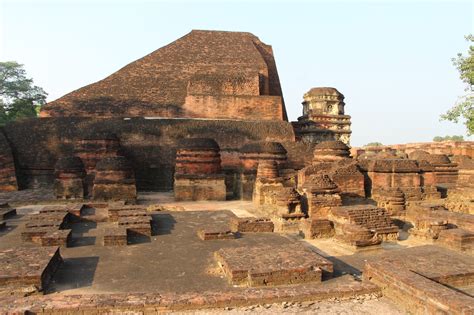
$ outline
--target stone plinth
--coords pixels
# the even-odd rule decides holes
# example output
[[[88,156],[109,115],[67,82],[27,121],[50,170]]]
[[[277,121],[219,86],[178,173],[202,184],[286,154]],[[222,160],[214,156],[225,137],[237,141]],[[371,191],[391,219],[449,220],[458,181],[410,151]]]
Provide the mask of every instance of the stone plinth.
[[[58,247],[17,247],[8,249],[0,250],[0,275],[0,286],[11,286],[16,288],[25,286],[34,285],[38,291],[46,289],[56,271],[63,262]]]
[[[174,194],[177,201],[217,200],[222,201],[226,200],[226,193],[225,176],[222,172],[221,168],[220,149],[217,143],[213,139],[199,138],[191,138],[182,140],[176,153],[176,167],[174,179]]]
[[[253,192],[257,174],[257,169],[260,162],[269,162],[274,161],[279,169],[285,166],[287,162],[287,152],[281,143],[275,142],[260,142],[258,143],[249,143],[240,148],[240,167],[241,167],[239,183],[239,194],[241,199],[246,200],[252,200]]]
[[[306,239],[325,238],[329,238],[334,236],[335,232],[333,223],[329,220],[325,219],[309,219],[302,222],[302,232]]]
[[[339,206],[343,203],[339,194],[340,191],[336,184],[332,181],[328,175],[315,174],[308,177],[305,182],[302,188],[304,192],[304,196],[306,200],[308,216],[312,219],[326,219],[332,206],[333,207]]]
[[[266,286],[301,283],[312,282],[321,282],[323,271],[326,276],[331,276],[333,271],[333,267],[332,263],[314,252],[297,244],[276,246],[266,246],[244,247],[222,249],[216,252],[214,256],[218,264],[223,270],[229,282],[235,285],[252,286]]]
[[[378,160],[368,159],[370,160],[359,161],[359,165],[367,178],[365,182],[365,189],[369,196],[377,195],[378,191],[382,191],[391,188],[398,188],[402,190],[405,196],[405,200],[421,200],[422,196],[420,170],[418,164],[415,160],[397,159],[384,159]]]
[[[440,231],[436,244],[452,249],[469,253],[474,253],[474,232],[462,229],[456,228],[454,229],[448,229]]]
[[[450,161],[447,155],[441,154],[430,154],[424,158],[433,166],[437,184],[454,184],[457,182],[458,174],[457,164]]]
[[[246,217],[244,218],[232,218],[230,224],[231,229],[233,232],[246,233],[253,233],[270,232],[274,232],[274,225],[272,221],[268,218],[258,218]]]
[[[329,217],[335,223],[336,236],[343,241],[356,247],[361,247],[380,244],[383,241],[398,240],[398,227],[394,225],[388,213],[385,209],[376,207],[371,205],[358,205],[356,206],[347,206],[337,207],[332,209]]]
[[[221,174],[214,174],[212,175],[208,175],[201,178],[199,176],[191,175],[175,175],[174,189],[175,201],[198,201],[207,200],[226,201],[226,195],[225,176]]]
[[[299,117],[297,122],[292,123],[295,130],[296,140],[309,143],[317,143],[325,141],[339,140],[347,144],[350,142],[351,126],[350,116],[344,114],[344,97],[337,89],[328,87],[313,88],[304,95],[303,108],[303,115]]]
[[[297,218],[297,216],[304,216],[301,210],[300,196],[293,184],[287,182],[281,177],[279,177],[279,172],[277,163],[275,161],[261,160],[258,165],[257,176],[254,189],[253,190],[253,203],[267,213],[272,216],[287,218]]]
[[[376,284],[382,289],[383,295],[393,300],[396,304],[404,309],[406,313],[415,314],[469,314],[474,312],[474,298],[460,287],[472,285],[472,281],[474,273],[474,266],[472,257],[441,248],[437,246],[417,246],[396,251],[392,251],[373,259],[368,260],[363,271],[363,279]]]
[[[364,176],[359,169],[356,160],[349,158],[350,153],[349,148],[347,145],[340,141],[325,141],[315,145],[313,160],[310,166],[308,166],[298,171],[298,186],[301,187],[305,184],[306,177],[307,177],[313,174],[322,174],[328,175],[331,179],[339,188],[342,194],[352,196],[365,197],[364,182]]]
[[[84,199],[84,181],[86,173],[85,172],[84,165],[79,157],[71,156],[58,159],[55,165],[55,181],[54,186],[55,194],[57,199]]]
[[[452,161],[453,162],[458,164],[458,179],[457,181],[458,185],[467,186],[474,186],[474,160],[468,156],[464,156],[460,155],[461,156],[455,156],[451,159]]]
[[[102,159],[96,166],[96,174],[94,180],[93,190],[92,191],[93,199],[98,200],[105,200],[109,201],[118,200],[135,201],[137,194],[135,183],[134,171],[129,162],[124,156],[117,156],[115,157],[110,157]]]
[[[226,228],[221,228],[218,227],[214,228],[207,228],[199,229],[197,232],[198,237],[202,240],[206,241],[209,240],[224,240],[235,239],[238,237],[238,233]]]
[[[96,172],[96,166],[99,161],[105,158],[119,156],[120,154],[120,143],[119,139],[115,134],[106,132],[91,132],[85,135],[82,139],[77,140],[75,144],[75,155],[82,159],[87,175],[85,179],[85,195],[92,195],[92,188]]]
[[[377,204],[378,206],[386,209],[391,216],[402,216],[405,212],[405,194],[398,188],[388,188],[390,189],[374,191],[373,199],[377,200]]]

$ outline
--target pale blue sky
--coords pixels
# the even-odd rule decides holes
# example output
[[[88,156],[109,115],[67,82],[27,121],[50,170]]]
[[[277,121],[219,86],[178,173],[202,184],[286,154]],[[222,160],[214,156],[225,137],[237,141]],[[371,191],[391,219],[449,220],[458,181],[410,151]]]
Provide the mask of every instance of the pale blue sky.
[[[14,1],[0,0],[0,61],[15,60],[23,64],[31,77],[50,94],[48,100],[53,100],[73,90],[103,78],[129,63],[167,44],[194,29],[241,31],[251,32],[273,47],[289,117],[293,121],[301,114],[302,95],[313,86],[334,86],[346,96],[346,112],[352,116],[352,145],[361,145],[375,140],[385,144],[424,141],[429,141],[436,135],[465,134],[463,125],[439,121],[439,115],[447,110],[463,92],[463,86],[450,60],[459,52],[466,52],[468,45],[463,36],[473,32],[473,1],[206,1]]]

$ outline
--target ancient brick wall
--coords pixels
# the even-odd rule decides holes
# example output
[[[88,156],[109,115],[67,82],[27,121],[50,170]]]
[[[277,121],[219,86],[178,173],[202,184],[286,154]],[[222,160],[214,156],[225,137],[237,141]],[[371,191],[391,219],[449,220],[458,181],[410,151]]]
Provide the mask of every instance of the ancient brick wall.
[[[222,168],[227,169],[236,169],[240,166],[236,157],[240,148],[246,143],[260,141],[267,141],[290,142],[294,140],[294,134],[290,123],[282,121],[261,121],[257,123],[249,121],[215,120],[159,119],[148,119],[140,118],[128,119],[112,118],[108,119],[74,118],[48,118],[27,120],[7,125],[5,129],[5,135],[11,144],[13,155],[18,163],[19,183],[21,187],[29,187],[31,183],[35,181],[35,172],[30,171],[50,169],[52,176],[54,169],[54,164],[60,156],[73,154],[78,139],[82,139],[84,134],[99,133],[114,133],[118,136],[125,155],[131,162],[135,171],[138,189],[145,190],[171,190],[173,186],[173,177],[177,142],[183,138],[211,138],[217,141],[221,149]]]
[[[10,146],[1,129],[0,130],[0,191],[11,191],[17,189],[17,181],[15,171],[15,167],[13,157]]]
[[[210,31],[193,31],[166,46],[159,49],[146,56],[131,63],[104,79],[74,91],[44,106],[41,112],[41,117],[76,116],[103,117],[135,117],[146,116],[153,117],[186,118],[194,117],[207,118],[287,120],[279,79],[271,47],[262,43],[257,37],[249,33]],[[215,96],[217,98],[193,99],[200,95]],[[236,116],[235,104],[241,114]],[[200,114],[204,108],[211,108],[207,111]],[[244,105],[253,109],[243,109]],[[244,97],[235,99],[231,97]]]
[[[351,150],[352,154],[355,157],[362,154],[366,152],[377,152],[393,150],[398,151],[404,152],[408,154],[415,151],[422,150],[427,152],[431,154],[445,154],[449,156],[468,156],[474,159],[474,141],[448,141],[444,142],[433,142],[417,143],[399,144],[383,146],[358,148],[354,146]]]

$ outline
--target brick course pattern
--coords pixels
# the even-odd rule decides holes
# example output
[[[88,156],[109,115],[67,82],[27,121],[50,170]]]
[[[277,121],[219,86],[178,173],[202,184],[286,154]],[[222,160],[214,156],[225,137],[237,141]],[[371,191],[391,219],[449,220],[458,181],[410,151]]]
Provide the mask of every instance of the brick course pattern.
[[[236,232],[247,233],[252,232],[250,233],[267,232],[274,232],[274,225],[272,221],[268,218],[258,218],[246,217],[244,218],[232,218],[230,222],[230,226],[232,231]]]
[[[354,281],[341,285],[335,282],[320,285],[319,283],[299,285],[297,290],[292,286],[246,288],[236,291],[211,291],[183,293],[167,292],[153,293],[149,292],[122,294],[53,295],[42,296],[38,295],[23,298],[7,297],[0,300],[0,311],[7,313],[19,313],[52,314],[60,312],[65,313],[93,313],[122,312],[159,313],[165,311],[172,311],[195,310],[205,308],[218,308],[244,306],[267,303],[311,301],[318,301],[333,298],[348,298],[371,293],[380,294],[380,289],[373,283]]]
[[[215,227],[217,228],[207,228],[199,229],[197,232],[198,237],[202,240],[222,240],[235,239],[238,237],[238,233],[234,232],[233,232],[229,229]]]
[[[39,290],[45,289],[50,281],[53,275],[62,263],[62,259],[60,255],[59,248],[54,246],[46,247],[18,247],[2,250],[0,252],[0,267],[0,285],[5,286],[7,285],[17,287],[33,285]]]
[[[16,177],[14,161],[12,151],[9,144],[2,131],[0,131],[0,191],[14,191],[18,189],[17,179]]]
[[[463,287],[468,287],[474,285],[474,262],[469,256],[463,256],[454,252],[434,246],[422,246],[399,251],[374,260],[370,260],[366,263],[363,274],[364,279],[368,280],[382,287],[383,294],[392,299],[399,305],[411,313],[418,314],[474,314],[474,298],[467,293],[463,293]]]
[[[45,105],[40,113],[40,117],[55,116],[96,116],[109,117],[113,116],[130,117],[146,116],[176,118],[216,118],[260,120],[287,120],[280,84],[271,46],[264,44],[255,36],[250,33],[194,30],[188,34],[166,46],[157,50],[142,58],[131,63],[103,80],[81,88]]]
[[[333,271],[333,267],[332,263],[314,252],[297,244],[292,245],[268,246],[243,247],[222,249],[216,252],[214,256],[218,264],[223,270],[230,284],[234,284],[248,286],[265,286],[311,282],[321,282],[323,270],[327,276],[331,276]]]

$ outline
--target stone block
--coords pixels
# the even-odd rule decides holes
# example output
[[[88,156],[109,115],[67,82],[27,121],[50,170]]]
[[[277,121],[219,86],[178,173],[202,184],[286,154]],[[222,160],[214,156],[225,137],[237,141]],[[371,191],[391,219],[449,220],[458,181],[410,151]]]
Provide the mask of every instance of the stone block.
[[[71,242],[72,234],[71,230],[55,230],[48,233],[47,233],[43,236],[41,236],[41,245],[44,246],[63,246],[67,247],[70,243]]]
[[[328,276],[332,276],[333,268],[332,263],[314,252],[297,244],[285,245],[276,246],[261,246],[247,247],[227,248],[221,249],[214,254],[215,259],[218,264],[223,270],[229,282],[234,285],[255,286],[265,286],[300,283],[311,282],[321,282],[323,272]]]
[[[243,218],[232,218],[230,222],[231,231],[236,232],[246,233],[249,232],[274,232],[274,225],[272,221],[268,218],[258,218],[247,217]]]
[[[226,196],[225,175],[210,175],[205,177],[189,176],[183,175],[181,176],[175,176],[174,189],[175,200],[180,201],[192,201],[207,200],[226,201]]]
[[[452,249],[469,253],[474,253],[474,232],[458,228],[453,229],[447,229],[440,231],[436,244]]]
[[[221,240],[234,239],[238,237],[238,234],[233,232],[229,229],[219,229],[206,228],[202,229],[199,229],[197,233],[198,237],[202,240]]]
[[[127,231],[125,228],[121,227],[118,227],[114,228],[109,228],[104,231],[103,244],[105,246],[123,246],[127,245]]]
[[[325,219],[309,219],[302,222],[301,230],[305,238],[309,239],[320,238],[326,238],[333,237],[335,233],[334,227],[333,223],[329,220]]]
[[[0,275],[0,285],[4,286],[8,285],[18,287],[33,285],[39,290],[43,290],[48,287],[52,277],[63,261],[58,247],[52,246],[46,247],[18,247],[0,250]]]

